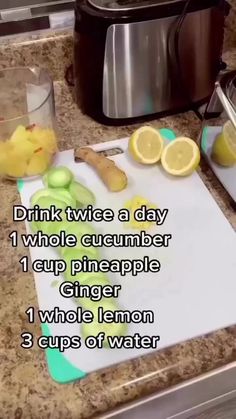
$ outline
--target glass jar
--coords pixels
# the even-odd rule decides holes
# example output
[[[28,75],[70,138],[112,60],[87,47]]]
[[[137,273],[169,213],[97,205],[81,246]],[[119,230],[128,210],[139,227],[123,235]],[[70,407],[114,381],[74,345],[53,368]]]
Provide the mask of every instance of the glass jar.
[[[57,133],[55,117],[55,105],[54,98],[53,81],[45,70],[36,67],[28,68],[20,67],[5,69],[0,71],[0,172],[1,176],[11,179],[29,179],[43,174],[51,165],[57,151]]]
[[[231,121],[230,116],[226,109],[224,101],[220,98],[215,89],[205,112],[200,138],[201,151],[206,160],[217,177],[232,198],[236,203],[236,130]],[[236,80],[235,71],[226,75],[222,80],[220,84],[226,96],[234,107],[236,116]]]

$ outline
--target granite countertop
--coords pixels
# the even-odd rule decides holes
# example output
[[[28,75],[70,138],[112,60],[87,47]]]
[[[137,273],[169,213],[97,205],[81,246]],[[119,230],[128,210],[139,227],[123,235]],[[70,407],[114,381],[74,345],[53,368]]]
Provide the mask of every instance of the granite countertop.
[[[12,219],[12,206],[20,203],[19,195],[15,184],[1,180],[0,235],[1,251],[0,270],[1,274],[0,289],[1,302],[0,309],[0,418],[33,419],[59,418],[74,419],[94,417],[124,403],[164,389],[236,360],[236,327],[229,328],[176,346],[90,375],[82,381],[65,385],[59,385],[50,378],[47,368],[44,352],[37,347],[27,350],[20,347],[22,331],[29,331],[37,338],[41,332],[39,324],[29,324],[24,311],[30,306],[38,307],[32,272],[22,273],[18,260],[27,253],[23,247],[12,248],[7,236],[16,229],[22,234],[25,230],[24,223],[13,224]],[[73,93],[63,80],[65,68],[70,62],[72,47],[72,35],[64,32],[42,39],[42,35],[20,41],[11,41],[0,45],[0,61],[2,67],[41,63],[49,69],[54,78],[57,117],[60,134],[60,150],[67,149],[123,137],[131,133],[137,127],[112,127],[102,126],[80,112],[73,100]],[[231,206],[230,199],[208,167],[202,162],[199,173],[203,180],[234,228],[236,228],[236,214]],[[154,127],[170,127],[177,133],[197,138],[201,125],[194,113],[189,112],[151,122]],[[236,54],[233,50],[226,53],[226,58],[232,65],[236,63]]]

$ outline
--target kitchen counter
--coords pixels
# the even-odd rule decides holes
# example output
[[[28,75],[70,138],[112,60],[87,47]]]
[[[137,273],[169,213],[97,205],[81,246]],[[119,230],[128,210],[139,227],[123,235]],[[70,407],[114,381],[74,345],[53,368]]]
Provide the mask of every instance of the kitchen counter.
[[[20,336],[23,331],[29,331],[37,338],[41,333],[39,324],[29,324],[24,311],[30,306],[38,307],[32,272],[22,273],[18,260],[29,252],[22,247],[12,248],[8,239],[10,232],[17,229],[19,233],[25,232],[24,223],[14,224],[12,220],[12,206],[20,203],[19,195],[15,184],[3,180],[0,184],[1,203],[0,212],[0,239],[2,256],[0,262],[0,294],[1,298],[0,311],[0,418],[32,419],[74,419],[94,417],[124,403],[167,388],[236,360],[236,327],[231,327],[150,355],[92,374],[81,381],[72,384],[60,385],[54,382],[48,374],[44,352],[35,346],[30,351],[20,348],[21,340]],[[54,37],[48,36],[44,41],[38,36],[18,42],[10,42],[0,46],[0,62],[3,67],[11,65],[33,64],[37,63],[49,68],[55,79],[55,91],[57,118],[60,131],[60,149],[62,150],[128,136],[138,126],[124,127],[112,127],[102,126],[83,114],[74,103],[72,91],[63,80],[65,68],[70,62],[72,44],[70,35],[63,33]],[[201,162],[200,175],[233,227],[236,229],[236,215],[228,196],[205,163]],[[183,114],[158,120],[151,123],[154,127],[169,127],[177,133],[197,139],[201,124],[192,111]],[[232,50],[225,55],[231,63],[236,65],[236,53]],[[57,60],[54,59],[57,50]]]

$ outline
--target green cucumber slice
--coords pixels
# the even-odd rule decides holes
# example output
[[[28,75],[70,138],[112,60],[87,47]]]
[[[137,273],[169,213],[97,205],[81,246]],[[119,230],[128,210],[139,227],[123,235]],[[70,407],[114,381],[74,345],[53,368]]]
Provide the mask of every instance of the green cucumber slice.
[[[38,204],[39,199],[44,198],[48,198],[49,196],[52,200],[54,198],[57,199],[59,198],[54,196],[54,191],[53,191],[51,196],[51,191],[50,189],[46,189],[44,188],[39,190],[32,195],[30,199],[31,206],[33,207]],[[51,203],[50,205],[52,205]]]
[[[109,284],[110,282],[105,273],[101,272],[80,272],[79,277],[79,281],[81,285],[88,285],[90,281],[99,279],[99,280],[101,279],[102,284],[104,281],[104,277]]]
[[[92,287],[93,286],[104,286],[109,285],[111,284],[107,276],[103,275],[100,274],[102,273],[98,273],[97,277],[88,277],[88,281],[86,282],[82,282],[84,283],[80,285],[86,286],[85,285]],[[88,310],[93,306],[93,302],[90,298],[86,297],[81,297],[83,298],[74,298],[74,300],[78,305],[82,306],[84,310]]]
[[[81,251],[73,247],[66,247],[64,253],[64,257],[63,257],[65,261],[78,260],[82,260],[83,256],[89,256],[83,251]]]
[[[77,245],[74,247],[72,248],[80,252],[83,252],[83,254],[89,255],[92,259],[99,260],[100,258],[99,252],[97,248],[90,246],[92,247],[87,247],[83,246],[80,242],[77,242]],[[63,259],[67,251],[68,247],[60,247],[59,250],[60,255]]]
[[[42,221],[44,222],[39,222],[38,225],[38,231],[42,231],[42,233],[47,235],[48,236],[52,234],[50,232],[53,227],[54,222],[46,221]]]
[[[45,188],[39,190],[31,196],[30,203],[31,201],[31,206],[34,207],[35,205],[39,205],[39,200],[44,203],[44,205],[55,205],[53,201],[61,201],[65,204],[63,204],[63,208],[69,206],[70,206],[74,207],[76,203],[69,193],[69,192],[63,189],[57,189],[57,190],[49,188]],[[46,197],[48,200],[47,202],[45,199]]]
[[[99,255],[99,250],[96,248],[91,246],[89,247],[83,246],[81,242],[81,239],[83,235],[88,234],[88,235],[95,234],[95,231],[92,226],[87,223],[83,222],[67,222],[67,224],[64,224],[64,229],[67,235],[72,235],[76,236],[77,240],[77,244],[73,249],[84,252],[84,254],[90,255],[91,258],[98,260],[100,256]],[[64,258],[66,248],[65,247],[60,249],[60,253]]]
[[[82,260],[83,256],[87,256],[90,260],[91,259],[90,255],[87,253],[86,255],[84,251],[79,251],[79,250],[72,247],[71,248],[67,247],[65,250],[63,258],[66,263],[67,266],[64,275],[67,280],[73,282],[78,281],[79,275],[81,275],[81,273],[78,273],[74,276],[71,275],[71,261],[74,260]]]
[[[53,205],[57,208],[61,208],[59,209],[63,210],[68,206],[62,200],[53,198],[50,196],[43,196],[38,198],[35,200],[34,198],[31,205],[33,208],[36,204],[37,205],[42,209],[50,209]]]
[[[61,231],[64,231],[64,225],[65,221],[64,220],[62,221],[55,221],[51,222],[49,221],[37,222],[32,222],[31,224],[31,228],[33,232],[41,231],[49,236],[54,235],[60,235]],[[61,214],[62,219],[63,218],[63,214]]]
[[[64,225],[65,221],[55,221],[52,223],[50,223],[50,227],[48,228],[48,232],[47,234],[51,236],[52,235],[60,235],[61,231],[64,231]],[[63,214],[61,216],[63,219]]]
[[[48,179],[47,175],[48,177],[48,172],[47,172],[43,175],[42,179],[43,183],[46,188],[48,188]]]
[[[39,223],[35,221],[31,221],[33,222],[30,222],[30,228],[33,233],[37,233],[39,230]]]
[[[96,198],[95,200],[95,195],[87,188],[78,182],[76,181],[72,181],[69,186],[69,191],[75,200],[79,203],[83,204],[84,206],[93,205],[95,204]]]
[[[57,199],[53,199],[51,196],[47,197],[46,196],[38,199],[37,202],[32,206],[37,205],[42,209],[49,209],[52,207],[50,206],[55,206],[57,208],[62,210],[62,211],[66,209],[67,205],[61,200]]]
[[[68,224],[66,227],[66,233],[69,234],[73,234],[77,237],[77,241],[80,242],[83,235],[91,235],[96,234],[96,233],[95,229],[91,226],[91,224],[84,222],[68,222]]]
[[[71,195],[68,191],[68,190],[64,188],[59,188],[59,187],[56,189],[52,189],[54,192],[58,197],[58,199],[63,200],[66,204],[72,208],[76,208],[76,201]]]
[[[55,167],[50,169],[47,174],[47,182],[49,187],[54,188],[63,188],[68,187],[68,185],[72,182],[73,178],[73,174],[67,167],[59,166],[60,167]]]
[[[68,222],[69,221],[64,220],[65,214],[62,213],[61,215],[62,221],[54,221],[54,222],[50,224],[49,234],[52,235],[59,235],[61,231],[65,231],[65,227],[67,226]]]
[[[105,297],[101,299],[103,300],[97,301],[93,301],[91,300],[87,302],[87,307],[86,309],[92,312],[94,316],[94,321],[98,321],[98,308],[101,307],[102,307],[104,311],[113,311],[119,310],[117,303],[114,298],[105,298]]]
[[[97,272],[79,272],[74,276],[71,275],[71,267],[69,264],[64,274],[65,279],[70,282],[74,282],[78,281],[82,286],[83,284],[83,280],[84,276],[82,275],[86,274],[87,275],[86,277],[87,279],[89,274],[89,278],[101,278],[101,281],[103,281],[104,273],[100,272],[96,273]]]
[[[83,323],[81,329],[81,334],[83,339],[85,340],[88,336],[92,336],[96,337],[99,333],[105,333],[105,338],[103,342],[103,347],[106,348],[110,348],[108,343],[107,336],[125,336],[127,333],[128,328],[127,324],[121,323],[99,323],[95,320],[91,323]]]

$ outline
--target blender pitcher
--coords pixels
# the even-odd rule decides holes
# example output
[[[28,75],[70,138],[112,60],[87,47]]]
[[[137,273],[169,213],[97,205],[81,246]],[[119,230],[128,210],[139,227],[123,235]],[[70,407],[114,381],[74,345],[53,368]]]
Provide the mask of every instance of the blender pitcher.
[[[201,150],[209,165],[221,183],[232,198],[236,204],[236,71],[227,74],[215,85],[215,89],[206,109],[204,116],[200,138]]]

